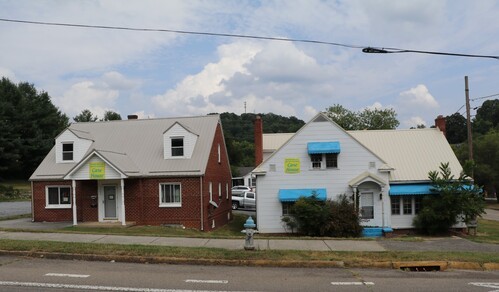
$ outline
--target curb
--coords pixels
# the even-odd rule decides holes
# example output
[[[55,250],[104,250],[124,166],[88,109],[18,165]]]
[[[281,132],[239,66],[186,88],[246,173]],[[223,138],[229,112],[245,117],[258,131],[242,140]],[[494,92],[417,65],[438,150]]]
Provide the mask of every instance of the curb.
[[[192,259],[186,258],[164,257],[130,256],[63,253],[38,252],[24,251],[10,251],[0,250],[0,255],[29,257],[36,258],[91,261],[101,261],[131,263],[154,264],[175,264],[208,265],[241,266],[266,267],[289,267],[312,268],[369,268],[410,270],[410,268],[421,268],[438,267],[441,272],[450,269],[488,271],[499,271],[499,263],[485,263],[481,264],[476,262],[436,261],[411,261],[359,262],[327,261],[284,261],[262,260],[234,260],[212,259]]]

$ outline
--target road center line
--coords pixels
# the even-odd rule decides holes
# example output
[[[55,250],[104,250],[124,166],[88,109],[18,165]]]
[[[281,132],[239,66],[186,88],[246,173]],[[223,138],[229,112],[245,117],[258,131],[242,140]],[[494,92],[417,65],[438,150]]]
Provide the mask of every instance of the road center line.
[[[218,284],[228,284],[228,280],[202,280],[192,279],[188,279],[184,281],[187,283],[201,283]]]
[[[353,285],[351,286],[366,285],[374,285],[374,282],[331,282],[331,285],[338,286],[346,286]]]
[[[90,275],[75,274],[71,274],[55,273],[48,273],[44,275],[46,276],[63,277],[81,278],[86,278],[90,276]]]

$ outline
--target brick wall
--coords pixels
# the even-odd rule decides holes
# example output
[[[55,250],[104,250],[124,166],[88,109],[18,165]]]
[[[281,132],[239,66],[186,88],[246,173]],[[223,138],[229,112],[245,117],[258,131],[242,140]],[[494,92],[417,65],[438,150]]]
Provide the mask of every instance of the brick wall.
[[[221,126],[218,124],[209,158],[203,185],[203,201],[205,206],[205,210],[209,210],[205,212],[204,225],[204,229],[208,231],[213,229],[212,226],[214,220],[215,222],[215,229],[228,223],[228,213],[231,218],[231,196],[230,192],[231,184],[231,175],[230,166],[224,140]],[[209,182],[212,182],[213,190],[213,199],[218,205],[218,209],[209,204]],[[221,183],[222,195],[219,196],[218,184]],[[220,164],[218,161],[218,144],[220,147]],[[228,186],[229,195],[227,200],[226,183]]]

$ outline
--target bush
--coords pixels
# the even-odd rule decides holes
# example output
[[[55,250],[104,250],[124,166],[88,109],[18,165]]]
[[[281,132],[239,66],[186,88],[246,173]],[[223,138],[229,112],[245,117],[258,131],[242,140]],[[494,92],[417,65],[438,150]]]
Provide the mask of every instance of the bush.
[[[362,229],[358,213],[355,208],[354,203],[350,201],[346,195],[342,195],[335,201],[329,199],[326,201],[319,200],[315,194],[310,197],[301,197],[293,206],[290,211],[293,216],[287,216],[282,219],[283,223],[292,231],[296,229],[302,234],[310,236],[354,237],[360,236]]]
[[[420,232],[431,235],[448,232],[450,228],[461,220],[466,223],[476,219],[476,217],[484,213],[484,208],[485,204],[479,188],[463,175],[456,179],[451,175],[451,171],[448,163],[442,163],[440,167],[440,172],[435,171],[429,172],[429,177],[432,182],[432,187],[436,194],[428,195],[423,198],[422,203],[422,207],[419,213],[414,219],[413,224]]]

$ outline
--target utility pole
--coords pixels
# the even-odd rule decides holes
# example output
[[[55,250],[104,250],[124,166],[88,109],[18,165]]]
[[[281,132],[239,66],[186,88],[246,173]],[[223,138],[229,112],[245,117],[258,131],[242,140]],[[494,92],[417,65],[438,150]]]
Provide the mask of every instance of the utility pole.
[[[468,76],[465,76],[465,92],[466,102],[467,122],[467,135],[468,141],[469,155],[469,159],[473,164],[473,154],[472,133],[471,129],[470,108],[469,90],[468,83]],[[471,173],[472,179],[473,177],[473,169],[472,167]]]

